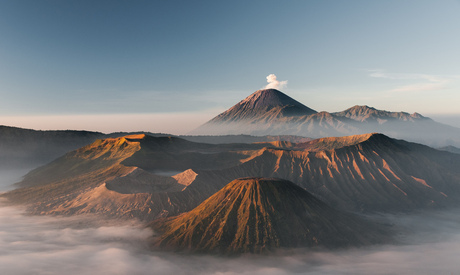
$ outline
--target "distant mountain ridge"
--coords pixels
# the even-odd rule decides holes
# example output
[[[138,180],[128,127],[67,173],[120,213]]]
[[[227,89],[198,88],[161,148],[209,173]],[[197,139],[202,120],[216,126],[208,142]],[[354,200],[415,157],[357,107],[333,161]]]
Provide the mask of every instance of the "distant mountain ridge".
[[[318,112],[302,104],[277,90],[271,89],[257,91],[232,107],[194,130],[192,134],[222,135],[229,134],[272,135],[295,135],[316,138],[332,136],[356,135],[374,132],[384,133],[393,137],[421,143],[437,147],[452,145],[460,146],[460,129],[439,123],[417,113],[395,112],[380,110],[367,106],[354,106],[344,111],[331,113],[323,111]]]
[[[447,151],[453,153],[460,154],[460,148],[459,148],[452,146],[445,146],[447,147],[442,147],[438,149],[440,150]]]
[[[9,168],[25,166],[25,167],[42,165],[72,150],[76,149],[93,142],[97,139],[105,137],[104,133],[87,131],[65,130],[44,131],[5,126],[0,125],[0,165],[4,168]]]

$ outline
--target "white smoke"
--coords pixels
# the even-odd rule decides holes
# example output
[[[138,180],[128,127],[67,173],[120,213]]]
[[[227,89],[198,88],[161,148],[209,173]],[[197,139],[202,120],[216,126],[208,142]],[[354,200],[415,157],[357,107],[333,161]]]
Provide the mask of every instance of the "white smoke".
[[[266,77],[268,83],[265,87],[265,89],[280,89],[285,88],[288,82],[287,80],[283,81],[281,81],[277,80],[277,78],[275,74],[271,74]]]

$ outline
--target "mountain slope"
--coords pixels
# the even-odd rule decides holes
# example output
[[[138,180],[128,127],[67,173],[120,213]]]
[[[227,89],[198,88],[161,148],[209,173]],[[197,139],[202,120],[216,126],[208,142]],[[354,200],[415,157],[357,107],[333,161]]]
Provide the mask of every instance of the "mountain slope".
[[[27,167],[42,165],[70,151],[91,143],[97,139],[101,138],[105,135],[99,132],[79,131],[73,131],[69,130],[63,131],[41,131],[4,126],[0,126],[0,164],[1,168],[15,168],[24,166]]]
[[[270,116],[274,118],[296,116],[310,115],[317,112],[313,110],[275,89],[266,89],[264,90],[258,90],[226,111],[214,118],[211,122],[215,123],[226,122],[237,120],[241,120],[256,121],[262,117],[265,119]],[[267,115],[268,112],[271,115]]]
[[[163,232],[156,244],[161,247],[201,252],[238,253],[248,252],[259,253],[282,247],[308,247],[325,246],[331,248],[350,246],[358,246],[382,242],[388,238],[382,229],[371,223],[351,215],[334,210],[301,188],[289,181],[278,179],[254,178],[241,178],[233,181],[190,212],[164,220],[157,220],[152,225],[154,229]]]
[[[381,134],[361,135],[318,139],[303,143],[281,142],[268,142],[249,144],[221,144],[217,145],[196,143],[173,137],[152,137],[141,135],[101,140],[75,151],[31,172],[18,184],[19,188],[2,195],[17,203],[28,204],[31,212],[46,214],[102,213],[118,217],[135,217],[146,220],[179,214],[192,209],[236,178],[249,177],[270,177],[286,179],[304,188],[330,205],[343,210],[363,212],[404,212],[430,208],[460,206],[460,155],[434,149],[418,144],[393,139]]]
[[[227,134],[246,134],[250,133],[256,135],[263,135],[262,132],[270,132],[274,135],[279,135],[283,132],[270,130],[273,126],[279,126],[288,119],[309,116],[318,112],[302,104],[279,91],[274,89],[264,89],[255,92],[226,111],[222,113],[192,132],[192,134],[214,134],[218,135]]]
[[[295,135],[316,138],[332,136],[356,135],[374,132],[382,133],[393,137],[421,143],[436,147],[440,147],[448,145],[460,146],[460,129],[439,123],[417,113],[410,114],[405,112],[392,112],[380,110],[367,106],[354,106],[344,111],[335,113],[323,112],[318,113],[276,90],[259,90],[239,103],[209,121],[192,132],[194,134],[221,135],[231,134],[236,135],[240,134],[255,135]],[[276,98],[281,93],[281,99]]]

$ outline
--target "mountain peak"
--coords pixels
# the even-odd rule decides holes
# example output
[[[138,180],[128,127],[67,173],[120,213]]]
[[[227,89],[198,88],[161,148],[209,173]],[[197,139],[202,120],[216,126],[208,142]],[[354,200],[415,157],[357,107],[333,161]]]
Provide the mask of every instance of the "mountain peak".
[[[339,117],[345,117],[356,121],[365,122],[376,122],[380,124],[386,123],[390,120],[399,121],[411,121],[425,119],[421,114],[415,113],[411,115],[405,112],[393,112],[384,110],[380,110],[366,105],[356,105],[352,107],[341,112],[332,113]]]
[[[304,189],[287,180],[272,178],[257,178],[237,178],[191,211],[182,215],[164,220],[159,220],[152,223],[153,228],[164,233],[157,241],[158,246],[168,248],[201,252],[218,252],[228,254],[249,252],[254,253],[265,252],[280,247],[311,247],[322,246],[331,247],[356,246],[378,242],[383,235],[375,225],[364,221],[356,217],[335,210],[316,198]]]
[[[307,116],[318,112],[313,110],[276,89],[262,89],[264,90],[259,90],[250,95],[226,111],[220,114],[207,123],[216,124],[234,122],[239,122],[277,120],[287,117]]]
[[[356,105],[354,106],[349,108],[342,112],[340,113],[348,113],[356,115],[357,114],[366,114],[378,112],[379,110],[373,107],[371,107],[367,105]]]
[[[309,108],[304,105],[288,96],[280,91],[275,89],[263,89],[255,92],[240,102],[239,104],[243,104],[249,107],[254,109],[275,107],[280,106],[297,106],[303,108]]]
[[[369,105],[356,105],[352,107],[347,110],[377,110],[376,108],[368,106]]]
[[[422,115],[420,113],[415,112],[409,116],[415,119],[429,119],[429,118]]]

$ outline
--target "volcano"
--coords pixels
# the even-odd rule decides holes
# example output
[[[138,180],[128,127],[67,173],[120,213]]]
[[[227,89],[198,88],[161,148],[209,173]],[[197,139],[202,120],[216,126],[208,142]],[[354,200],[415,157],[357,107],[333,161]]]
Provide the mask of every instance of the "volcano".
[[[176,217],[154,221],[151,226],[156,230],[163,233],[156,242],[157,246],[179,250],[186,250],[194,252],[214,252],[227,254],[240,253],[262,253],[276,248],[305,247],[314,247],[321,246],[332,248],[367,245],[381,242],[388,239],[387,234],[381,227],[350,214],[343,213],[332,208],[316,198],[304,189],[289,181],[272,178],[241,178],[231,182],[218,192],[191,211]]]
[[[226,111],[220,114],[209,122],[214,123],[222,123],[240,120],[247,121],[257,121],[277,118],[301,116],[309,115],[317,113],[315,110],[313,110],[276,89],[265,89],[263,90],[258,90]]]
[[[317,112],[283,93],[274,89],[258,90],[226,111],[220,114],[190,133],[196,135],[237,135],[241,134],[261,136],[270,135],[294,135],[313,138],[353,135],[358,135],[375,132],[382,133],[393,137],[437,147],[441,147],[449,145],[460,147],[460,129],[439,123],[418,113],[396,112],[381,110],[364,105],[357,105],[340,112]]]
[[[263,135],[264,132],[274,132],[278,133],[281,131],[275,131],[272,127],[278,127],[292,119],[305,118],[318,112],[306,106],[290,97],[278,90],[274,89],[263,89],[255,92],[226,111],[220,114],[197,129],[192,132],[192,134],[214,134],[218,135],[227,134],[243,134],[250,133],[256,135]]]

